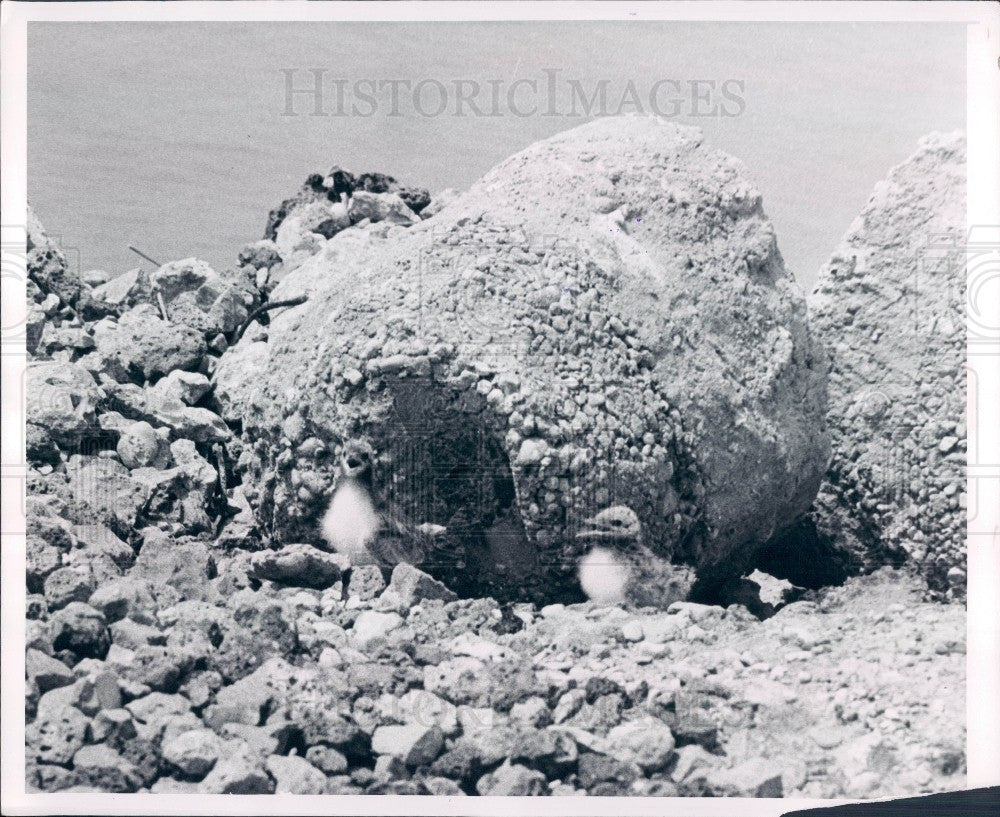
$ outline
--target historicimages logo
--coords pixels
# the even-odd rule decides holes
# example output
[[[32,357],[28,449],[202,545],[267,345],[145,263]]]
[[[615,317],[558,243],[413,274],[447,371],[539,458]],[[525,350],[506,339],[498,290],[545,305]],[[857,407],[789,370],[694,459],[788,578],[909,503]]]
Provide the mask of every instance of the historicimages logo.
[[[482,118],[517,117],[572,118],[614,116],[626,114],[650,114],[667,118],[679,117],[728,118],[741,116],[746,108],[746,80],[726,77],[705,78],[589,79],[567,76],[562,69],[544,68],[538,76],[479,78],[350,78],[334,76],[329,69],[318,67],[303,68],[287,67],[279,70],[283,93],[282,116],[343,117],[467,117]]]

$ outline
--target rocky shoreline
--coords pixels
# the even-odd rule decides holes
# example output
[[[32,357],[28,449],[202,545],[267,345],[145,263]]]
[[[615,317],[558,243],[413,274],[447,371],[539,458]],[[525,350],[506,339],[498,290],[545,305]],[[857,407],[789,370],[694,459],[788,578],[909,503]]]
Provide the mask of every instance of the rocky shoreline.
[[[381,174],[319,173],[269,215],[265,238],[242,249],[237,268],[220,273],[194,258],[111,277],[95,270],[77,277],[29,212],[26,784],[35,791],[254,793],[879,797],[955,789],[964,786],[964,550],[959,541],[965,434],[956,385],[942,375],[910,424],[921,443],[905,450],[926,479],[887,499],[878,451],[879,425],[909,393],[881,385],[889,404],[858,409],[858,382],[875,383],[881,359],[864,345],[880,315],[857,263],[858,247],[877,274],[897,233],[930,228],[882,191],[838,252],[809,307],[812,332],[755,195],[732,160],[706,152],[686,130],[646,132],[625,120],[536,146],[494,170],[468,194],[429,195]],[[455,506],[472,494],[494,509],[482,524],[493,571],[472,576],[400,563],[390,570],[327,551],[314,522],[330,494],[336,442],[359,436],[377,439],[399,478],[393,496],[418,498],[455,528]],[[703,595],[657,607],[603,607],[555,589],[554,577],[571,584],[579,553],[571,545],[581,513],[624,500],[640,515],[659,562],[699,573]],[[473,421],[498,440],[485,448],[489,485],[469,481],[433,506],[401,462],[450,457],[445,447],[392,449],[399,395],[408,395],[452,436]],[[562,223],[580,178],[624,144],[641,156],[652,138],[665,141],[661,160],[625,181],[607,169],[562,237],[584,247],[598,217],[613,225],[613,253],[596,241],[590,262],[511,243],[501,221],[537,195],[539,229]],[[484,300],[496,314],[485,330],[498,361],[463,357],[464,334],[441,319],[437,345],[419,344],[406,326],[414,307],[393,282],[402,257],[430,236],[443,272],[422,265],[422,293],[438,315],[464,314]],[[921,185],[947,192],[923,201],[939,228],[952,224],[963,148],[957,137],[931,139],[890,177],[906,202]],[[655,295],[606,273],[640,264],[638,247],[674,256],[684,244],[708,248],[671,272],[683,286]],[[830,356],[833,465],[819,485],[827,454],[820,344]],[[548,151],[576,158],[567,182],[533,173]],[[495,554],[548,554],[519,579]],[[656,301],[671,293],[684,331],[666,332]],[[947,370],[959,339],[954,328],[932,336]],[[767,328],[742,335],[725,323],[741,308]],[[699,311],[683,311],[694,284],[691,269],[707,270]],[[502,329],[517,322],[535,332],[525,352]],[[894,287],[905,292],[910,247],[896,256]],[[476,249],[471,268],[449,265],[455,246]],[[552,272],[521,291],[513,285],[537,265]],[[335,300],[345,288],[373,309],[366,314]],[[427,376],[447,385],[446,398],[417,389]],[[900,367],[886,381],[921,382],[917,374]],[[500,310],[524,301],[531,307],[508,320]],[[828,299],[846,277],[852,299]],[[661,204],[639,212],[628,196]],[[573,346],[576,331],[595,346]]]

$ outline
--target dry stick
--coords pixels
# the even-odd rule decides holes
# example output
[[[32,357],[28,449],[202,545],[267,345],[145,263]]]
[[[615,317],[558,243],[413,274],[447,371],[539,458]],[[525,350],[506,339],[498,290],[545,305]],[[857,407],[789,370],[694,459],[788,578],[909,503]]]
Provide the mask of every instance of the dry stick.
[[[240,328],[236,336],[236,341],[239,341],[250,324],[258,317],[266,312],[277,308],[289,306],[296,306],[306,302],[309,297],[305,295],[301,295],[290,299],[279,301],[269,302],[260,306],[252,312]]]
[[[161,291],[157,288],[156,293],[157,302],[161,313],[162,320],[169,322],[170,320],[165,301]],[[158,267],[162,266],[161,264],[132,245],[128,245],[128,249],[132,251],[144,259]]]
[[[128,249],[132,251],[141,257],[158,267],[162,266],[161,264],[150,257],[132,245],[128,245]]]

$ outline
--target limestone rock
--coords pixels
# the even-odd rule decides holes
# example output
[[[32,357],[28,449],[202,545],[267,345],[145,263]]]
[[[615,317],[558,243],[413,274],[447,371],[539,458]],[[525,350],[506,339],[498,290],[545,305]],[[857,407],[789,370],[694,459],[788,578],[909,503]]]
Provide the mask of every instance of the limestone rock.
[[[177,735],[163,745],[162,750],[163,759],[174,766],[185,776],[197,779],[203,778],[212,768],[225,751],[225,744],[211,729],[196,729]]]
[[[401,507],[421,509],[413,523],[445,526],[441,549],[426,559],[428,572],[461,593],[550,598],[575,586],[576,528],[603,505],[625,503],[637,513],[658,556],[695,565],[705,590],[746,569],[761,544],[809,508],[827,460],[824,377],[806,322],[804,299],[782,261],[760,199],[739,162],[704,146],[699,132],[649,117],[601,119],[544,141],[504,161],[437,216],[401,231],[348,230],[280,282],[272,298],[309,294],[309,302],[271,317],[266,343],[237,344],[222,357],[215,378],[223,415],[242,418],[248,454],[243,477],[258,491],[262,526],[287,541],[312,536],[324,502],[314,491],[301,492],[296,469],[285,468],[284,423],[294,415],[303,419],[303,438],[317,437],[334,456],[315,467],[318,480],[333,485],[337,455],[351,438],[365,437],[377,451],[376,490]]]
[[[392,594],[392,600],[407,609],[423,600],[430,599],[437,599],[445,601],[454,601],[458,596],[443,584],[424,572],[406,563],[401,563],[394,567],[387,592]]]
[[[204,335],[225,334],[234,331],[245,321],[249,313],[247,303],[252,301],[249,287],[241,287],[236,283],[225,280],[205,262],[195,258],[188,258],[163,265],[150,275],[150,284],[153,290],[162,295],[171,322],[181,324],[199,331]]]
[[[384,638],[393,630],[400,626],[403,620],[398,614],[390,612],[386,613],[367,610],[361,613],[355,621],[351,632],[354,643],[363,648],[378,639]]]
[[[66,766],[70,764],[77,751],[83,746],[89,719],[73,706],[65,706],[41,716],[26,727],[25,739],[28,758],[34,758],[43,763],[56,764]]]
[[[351,222],[356,223],[368,218],[372,223],[385,221],[391,224],[409,226],[419,221],[419,217],[408,207],[398,195],[390,193],[384,193],[376,194],[358,191],[349,199],[348,212]]]
[[[30,364],[27,369],[26,392],[26,419],[40,427],[59,444],[70,447],[77,445],[83,437],[97,428],[96,409],[105,396],[91,374],[83,367],[70,363],[45,362]]]
[[[25,675],[27,684],[36,686],[39,693],[44,693],[50,690],[71,684],[74,679],[72,672],[64,663],[35,649],[28,648],[25,655]]]
[[[265,794],[274,792],[274,783],[263,767],[262,760],[244,745],[226,753],[199,785],[198,792],[208,794]]]
[[[137,421],[126,428],[122,433],[116,448],[119,458],[127,468],[153,467],[159,469],[164,469],[170,465],[169,447],[165,436],[160,434],[146,421]]]
[[[104,658],[110,644],[110,636],[104,616],[92,607],[82,602],[73,601],[51,616],[49,626],[53,648],[57,650],[68,649],[82,657]]]
[[[830,418],[834,455],[813,515],[820,533],[846,552],[853,569],[869,569],[901,557],[913,560],[936,591],[946,593],[948,568],[965,566],[965,511],[961,499],[965,487],[966,445],[965,415],[966,147],[962,133],[925,136],[916,152],[881,181],[820,276],[809,301],[810,319],[830,358]]]
[[[85,357],[84,362],[94,358],[93,365],[115,376],[119,380],[134,378],[152,380],[165,375],[175,369],[195,370],[207,351],[201,331],[183,324],[163,321],[153,306],[141,305],[124,313],[117,322],[102,322],[95,326],[96,351]]]
[[[29,205],[27,209],[26,232],[27,271],[29,278],[42,292],[54,294],[66,305],[73,306],[88,293],[90,289],[68,265],[65,255],[55,242],[47,236],[39,220]]]
[[[411,723],[397,726],[393,725],[377,727],[372,737],[372,751],[378,754],[399,757],[410,769],[431,764],[442,751],[444,739],[441,729],[436,726],[425,726],[418,723]]]
[[[275,794],[326,794],[326,775],[305,759],[297,756],[272,755],[267,758],[266,765],[268,770],[275,779]]]
[[[494,771],[484,776],[476,783],[476,791],[482,796],[537,796],[545,794],[548,787],[544,775],[519,764],[511,764],[506,762]]]
[[[301,587],[325,588],[338,581],[347,564],[344,559],[336,554],[325,552],[306,544],[290,544],[276,551],[261,551],[251,555],[250,572],[253,577]]]

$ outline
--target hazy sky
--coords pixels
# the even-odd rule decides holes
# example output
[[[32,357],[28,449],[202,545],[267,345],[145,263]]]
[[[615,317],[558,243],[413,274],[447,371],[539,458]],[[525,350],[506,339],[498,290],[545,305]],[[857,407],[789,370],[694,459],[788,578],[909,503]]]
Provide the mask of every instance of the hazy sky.
[[[28,39],[28,198],[45,226],[68,247],[83,269],[103,268],[115,275],[138,264],[126,245],[135,244],[161,262],[197,254],[219,268],[232,265],[241,244],[261,237],[268,210],[293,192],[308,174],[338,164],[355,172],[381,171],[432,190],[466,187],[495,163],[537,140],[587,121],[583,103],[573,97],[572,80],[589,97],[604,85],[609,113],[629,102],[629,83],[644,109],[654,103],[677,122],[702,126],[708,143],[741,158],[761,191],[787,264],[807,287],[867,198],[873,185],[913,151],[923,133],[965,128],[965,29],[959,24],[570,23],[412,23],[408,24],[328,23],[30,24]],[[310,68],[323,69],[325,112],[337,113],[337,87],[344,88],[343,116],[313,116],[313,98],[293,97],[294,116],[286,116],[286,68],[298,88],[310,84]],[[455,116],[457,79],[486,114]],[[365,102],[366,81],[401,81]],[[445,112],[435,116],[440,86],[447,91]],[[554,103],[546,95],[549,76],[557,78]],[[736,116],[694,116],[716,108]],[[400,88],[395,116],[389,91]],[[411,90],[423,81],[416,108]]]

